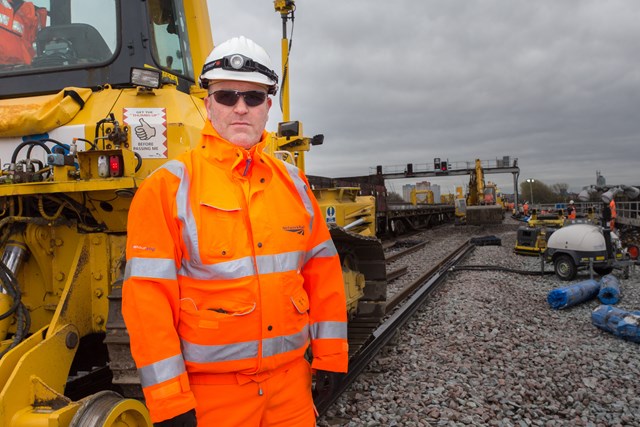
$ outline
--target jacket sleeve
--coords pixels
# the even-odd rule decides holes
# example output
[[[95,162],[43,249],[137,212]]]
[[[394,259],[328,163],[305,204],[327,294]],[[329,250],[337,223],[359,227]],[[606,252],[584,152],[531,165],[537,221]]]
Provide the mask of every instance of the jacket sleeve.
[[[175,196],[179,178],[164,169],[160,169],[146,179],[136,193],[131,205],[128,217],[127,262],[123,290],[122,311],[130,337],[131,352],[137,367],[152,422],[165,420],[195,408],[195,400],[190,389],[177,330],[180,298],[177,274],[181,261],[183,251],[180,245],[180,227],[175,212]]]
[[[305,290],[309,296],[310,308],[311,347],[313,353],[312,368],[316,370],[323,370],[337,372],[347,372],[348,364],[347,317],[346,299],[340,259],[316,200],[307,182],[307,190],[314,212],[310,239],[307,251],[307,259],[302,270]]]

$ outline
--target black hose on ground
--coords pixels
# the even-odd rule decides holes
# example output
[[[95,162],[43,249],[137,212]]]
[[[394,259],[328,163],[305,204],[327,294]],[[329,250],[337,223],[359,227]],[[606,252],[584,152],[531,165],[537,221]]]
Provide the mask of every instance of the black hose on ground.
[[[462,266],[456,266],[451,268],[450,271],[468,270],[471,271],[501,271],[519,274],[526,275],[540,275],[555,274],[555,271],[537,271],[523,270],[513,269],[505,267],[493,265],[464,265]]]

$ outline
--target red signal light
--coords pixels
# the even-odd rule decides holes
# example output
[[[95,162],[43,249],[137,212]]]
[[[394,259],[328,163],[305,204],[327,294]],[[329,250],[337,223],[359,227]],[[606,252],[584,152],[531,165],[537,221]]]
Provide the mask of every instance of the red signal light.
[[[109,158],[109,171],[111,177],[119,177],[123,176],[124,170],[122,157],[118,155],[111,155]]]

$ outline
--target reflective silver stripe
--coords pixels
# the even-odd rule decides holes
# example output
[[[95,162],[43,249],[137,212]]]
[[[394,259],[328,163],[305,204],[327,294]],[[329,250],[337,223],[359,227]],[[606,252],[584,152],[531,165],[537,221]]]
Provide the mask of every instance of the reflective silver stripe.
[[[222,345],[200,345],[189,342],[183,339],[182,343],[184,359],[188,362],[201,363],[229,362],[258,357],[258,347],[259,341],[252,341],[241,343]],[[267,357],[303,348],[308,344],[309,338],[309,333],[308,326],[305,325],[304,329],[297,333],[287,336],[281,336],[263,340],[262,356]]]
[[[309,231],[312,232],[312,227],[314,219],[314,214],[313,205],[307,191],[307,186],[303,179],[299,175],[299,169],[295,166],[287,162],[282,162],[286,168],[293,182],[306,209],[310,216]]]
[[[184,361],[182,355],[178,353],[178,355],[156,362],[138,369],[138,373],[140,378],[142,387],[148,387],[177,377],[186,371]]]
[[[254,262],[252,257],[244,257],[239,259],[207,265],[203,264],[200,258],[197,228],[189,200],[189,193],[190,179],[184,164],[175,160],[165,163],[162,167],[177,177],[180,181],[176,195],[176,202],[178,219],[184,224],[183,231],[183,239],[189,253],[189,259],[184,258],[178,274],[200,280],[224,280],[235,279],[252,276],[256,274]],[[264,274],[299,270],[302,266],[303,252],[288,252],[286,253],[256,257],[256,263],[260,274]],[[291,165],[289,172],[303,202],[313,221],[313,208],[303,180],[298,175],[298,169]],[[307,253],[306,258],[310,257]]]
[[[188,261],[184,260],[179,272],[180,275],[187,276],[200,280],[220,280],[235,279],[253,276],[256,274],[252,257],[244,257],[239,259],[210,265],[194,264]],[[278,254],[258,256],[256,258],[256,262],[259,274],[265,274],[297,271],[301,268],[303,258],[306,254],[301,251],[295,251]]]
[[[8,26],[9,22],[9,16],[4,14],[0,14],[0,24],[2,24],[4,26]],[[12,6],[8,6],[6,7],[10,7]]]
[[[186,166],[182,163],[176,160],[172,160],[165,163],[162,167],[177,177],[180,181],[176,195],[176,203],[178,219],[184,224],[183,229],[183,239],[184,243],[187,248],[190,258],[192,264],[197,265],[201,264],[197,231],[197,226],[194,218],[189,199],[190,178],[186,170]]]
[[[293,252],[289,252],[273,255],[257,256],[256,261],[259,274],[280,273],[280,272],[297,271],[302,267],[302,261],[305,254],[303,251],[295,251]]]
[[[332,240],[330,239],[319,244],[306,253],[304,264],[306,264],[310,259],[315,258],[329,258],[337,255],[337,250]]]
[[[144,258],[133,257],[126,263],[125,274],[125,279],[132,277],[140,277],[150,279],[160,279],[177,280],[177,274],[174,259]]]
[[[224,280],[248,277],[255,275],[255,268],[251,257],[245,257],[235,260],[206,265],[193,263],[185,259],[182,260],[182,265],[179,271],[180,275],[190,277],[199,280]]]
[[[234,344],[218,345],[202,345],[191,343],[182,339],[183,356],[187,362],[200,363],[206,363],[232,361],[258,357],[258,345],[259,341],[252,341]]]
[[[19,22],[14,20],[12,26],[14,31],[20,34],[23,34],[24,30],[22,23]]]
[[[324,321],[326,322],[318,322],[312,325],[311,326],[311,339],[347,339],[347,322]]]
[[[309,330],[308,325],[305,325],[304,329],[298,333],[292,335],[276,337],[263,340],[262,356],[267,357],[276,355],[303,348],[307,346],[309,341]]]

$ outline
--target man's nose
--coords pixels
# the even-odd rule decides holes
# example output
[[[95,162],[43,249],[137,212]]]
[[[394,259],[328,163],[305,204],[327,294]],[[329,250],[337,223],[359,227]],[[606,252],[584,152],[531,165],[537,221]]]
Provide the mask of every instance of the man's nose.
[[[248,112],[249,108],[246,103],[243,96],[240,96],[237,102],[234,107],[234,111],[237,112],[244,113]]]

